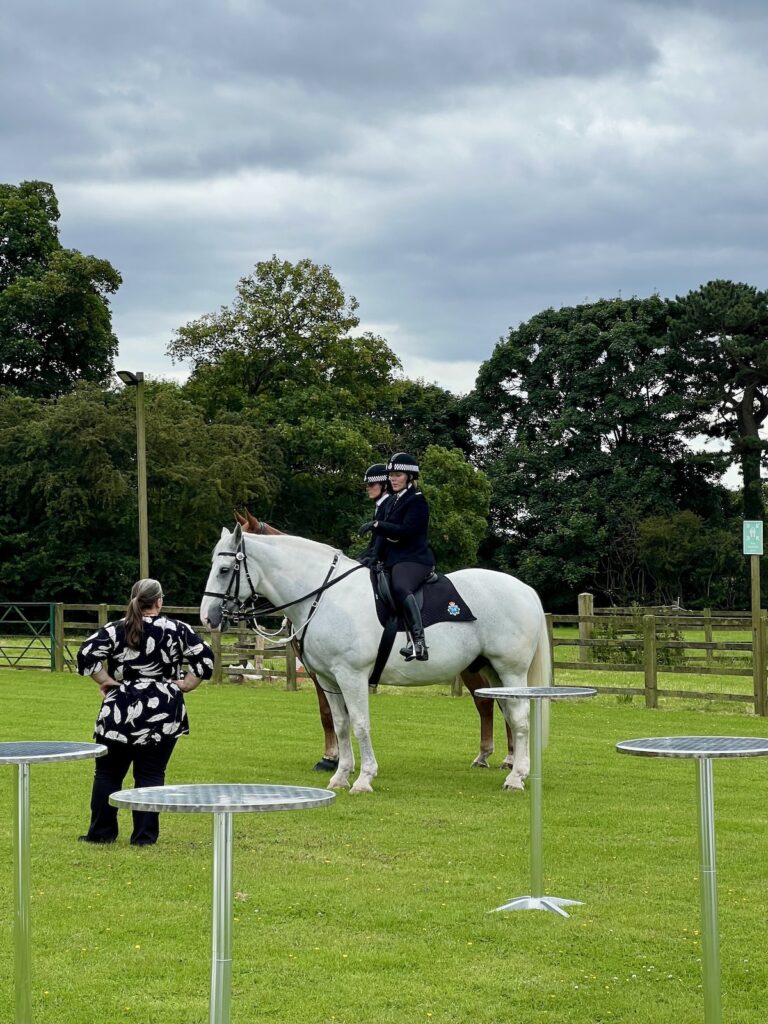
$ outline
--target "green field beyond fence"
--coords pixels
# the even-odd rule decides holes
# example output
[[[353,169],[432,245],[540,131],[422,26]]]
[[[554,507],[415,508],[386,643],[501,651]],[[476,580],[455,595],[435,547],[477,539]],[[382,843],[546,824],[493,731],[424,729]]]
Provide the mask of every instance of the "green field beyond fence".
[[[648,707],[656,707],[660,699],[706,700],[750,704],[759,715],[768,713],[766,701],[766,652],[768,648],[768,617],[761,611],[759,629],[753,630],[750,613],[706,611],[692,613],[677,609],[633,609],[593,608],[590,595],[581,595],[578,615],[547,615],[556,682],[574,685],[587,682],[584,672],[593,676],[588,682],[602,691],[630,699],[640,696]],[[104,604],[55,604],[47,605],[0,605],[0,666],[74,671],[77,650],[84,638],[100,625],[124,615],[123,607]],[[211,642],[215,657],[214,682],[256,680],[280,682],[292,691],[306,673],[279,628],[281,620],[264,620],[263,627],[277,634],[271,643],[243,626],[227,634],[200,627],[198,607],[166,607],[167,612],[187,621]],[[461,684],[451,680],[454,696],[461,692]]]

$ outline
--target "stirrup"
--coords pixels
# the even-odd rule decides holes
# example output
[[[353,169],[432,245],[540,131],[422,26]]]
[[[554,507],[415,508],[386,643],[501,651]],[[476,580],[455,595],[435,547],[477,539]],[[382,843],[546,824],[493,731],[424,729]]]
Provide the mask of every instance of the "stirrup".
[[[409,640],[405,646],[401,648],[399,652],[402,657],[407,661],[413,660],[416,656],[414,652],[414,645],[412,640]]]

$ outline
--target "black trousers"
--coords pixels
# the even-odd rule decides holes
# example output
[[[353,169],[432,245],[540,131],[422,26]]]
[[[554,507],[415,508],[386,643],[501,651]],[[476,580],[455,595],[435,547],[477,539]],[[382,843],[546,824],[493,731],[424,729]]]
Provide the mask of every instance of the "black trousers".
[[[434,571],[434,567],[412,562],[404,562],[393,564],[389,570],[392,593],[399,607],[401,608],[406,597],[414,592],[429,575]]]
[[[137,746],[106,740],[100,740],[107,748],[108,754],[96,759],[91,801],[91,821],[87,836],[89,840],[96,842],[109,842],[117,838],[118,831],[117,809],[109,804],[110,795],[120,790],[129,767],[133,766],[133,776],[136,787],[164,785],[165,771],[176,743],[176,738],[156,744]],[[159,815],[155,812],[133,811],[133,830],[130,841],[134,845],[148,845],[156,842],[159,834]]]

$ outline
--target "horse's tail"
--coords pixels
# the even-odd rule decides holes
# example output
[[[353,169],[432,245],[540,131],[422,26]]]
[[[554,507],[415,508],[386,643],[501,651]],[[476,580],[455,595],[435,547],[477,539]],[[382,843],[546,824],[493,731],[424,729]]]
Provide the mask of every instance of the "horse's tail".
[[[527,678],[528,686],[551,686],[553,677],[552,666],[552,661],[547,623],[543,608],[539,601],[539,610],[540,618],[536,650],[528,669]]]
[[[545,613],[539,600],[539,610],[540,618],[536,650],[528,669],[527,678],[527,685],[536,687],[552,685],[553,677],[553,669],[549,635]],[[549,711],[550,700],[543,701],[542,714],[542,738],[544,749],[548,745],[550,716]]]

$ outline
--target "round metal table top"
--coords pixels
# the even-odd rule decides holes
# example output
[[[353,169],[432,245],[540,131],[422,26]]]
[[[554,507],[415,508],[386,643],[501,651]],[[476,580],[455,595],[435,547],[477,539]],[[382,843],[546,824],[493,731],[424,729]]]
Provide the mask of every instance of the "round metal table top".
[[[764,738],[725,736],[672,736],[668,737],[642,738],[618,742],[616,746],[618,752],[640,756],[688,758],[722,758],[768,756],[768,739]]]
[[[102,744],[61,741],[15,741],[13,742],[0,742],[0,764],[45,763],[100,757],[107,753],[107,748]]]
[[[571,699],[594,696],[597,692],[595,688],[572,686],[543,686],[535,687],[482,688],[473,691],[475,696],[493,699]]]
[[[169,811],[199,813],[212,812],[260,812],[314,808],[327,805],[335,800],[335,792],[324,789],[286,785],[213,783],[209,784],[190,784],[147,787],[125,790],[112,794],[109,799],[113,805],[143,811]]]

